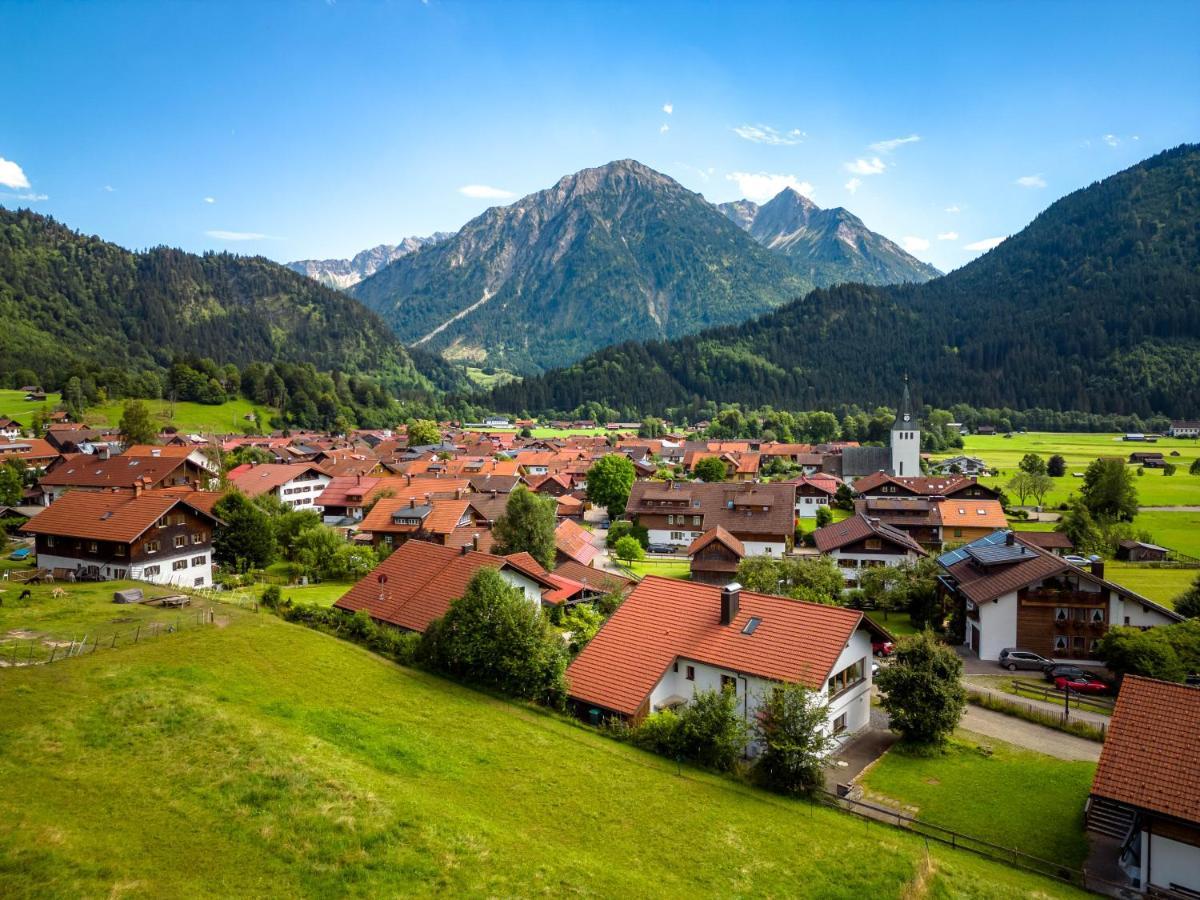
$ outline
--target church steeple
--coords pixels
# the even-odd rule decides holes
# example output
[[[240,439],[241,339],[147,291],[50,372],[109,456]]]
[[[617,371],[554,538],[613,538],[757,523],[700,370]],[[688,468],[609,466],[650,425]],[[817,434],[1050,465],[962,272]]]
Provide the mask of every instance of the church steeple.
[[[904,383],[902,400],[892,427],[890,437],[892,469],[891,474],[898,476],[914,476],[920,474],[920,432],[918,420],[913,408],[906,373]]]
[[[891,431],[910,430],[919,428],[918,422],[913,411],[908,382],[908,374],[904,375],[903,397],[894,422]]]

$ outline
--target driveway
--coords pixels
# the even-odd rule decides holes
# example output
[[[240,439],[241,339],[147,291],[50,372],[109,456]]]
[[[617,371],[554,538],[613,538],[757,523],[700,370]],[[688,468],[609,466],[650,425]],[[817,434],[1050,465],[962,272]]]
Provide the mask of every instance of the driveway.
[[[1017,718],[969,704],[958,726],[962,729],[1065,760],[1094,762],[1098,760],[1102,744]]]

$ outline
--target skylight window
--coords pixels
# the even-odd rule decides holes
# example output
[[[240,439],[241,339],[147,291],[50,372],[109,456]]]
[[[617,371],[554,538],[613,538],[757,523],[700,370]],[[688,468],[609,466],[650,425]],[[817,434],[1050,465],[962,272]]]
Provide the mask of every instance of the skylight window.
[[[761,622],[761,618],[757,617],[751,617],[743,628],[742,630],[742,634],[749,635],[753,634]]]

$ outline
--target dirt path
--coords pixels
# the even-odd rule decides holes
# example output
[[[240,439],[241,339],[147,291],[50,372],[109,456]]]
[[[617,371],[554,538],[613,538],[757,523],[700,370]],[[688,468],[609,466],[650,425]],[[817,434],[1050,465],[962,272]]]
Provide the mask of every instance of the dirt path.
[[[1000,713],[969,705],[959,725],[962,729],[1007,742],[1020,747],[1065,760],[1097,761],[1102,747],[1101,743],[1072,735]]]

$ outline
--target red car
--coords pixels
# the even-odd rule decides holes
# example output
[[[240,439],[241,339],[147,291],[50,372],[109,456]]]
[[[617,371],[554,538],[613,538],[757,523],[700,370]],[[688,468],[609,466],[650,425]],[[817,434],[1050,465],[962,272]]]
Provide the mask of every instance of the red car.
[[[885,657],[891,655],[894,650],[894,646],[893,641],[872,641],[872,650],[874,655]]]
[[[1065,690],[1069,687],[1072,692],[1084,694],[1103,694],[1109,690],[1108,684],[1091,676],[1071,677],[1060,676],[1054,680],[1055,687],[1059,690]]]

